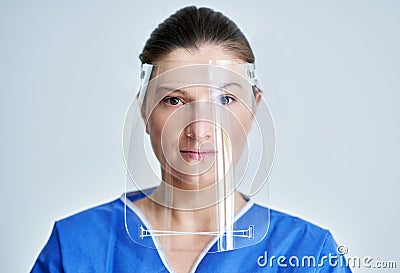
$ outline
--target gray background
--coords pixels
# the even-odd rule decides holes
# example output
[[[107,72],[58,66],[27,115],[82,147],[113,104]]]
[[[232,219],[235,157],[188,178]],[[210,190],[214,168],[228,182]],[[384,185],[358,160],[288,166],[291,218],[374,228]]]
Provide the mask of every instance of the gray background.
[[[275,166],[269,181],[269,203],[272,207],[299,216],[331,230],[339,243],[347,246],[351,256],[370,256],[377,260],[397,260],[399,268],[399,231],[400,153],[400,89],[399,49],[400,45],[400,1],[337,1],[231,1],[216,3],[209,1],[195,1],[196,5],[213,7],[229,16],[244,30],[256,54],[258,75],[275,120],[277,135],[277,154]],[[122,153],[122,126],[125,112],[138,86],[139,62],[137,57],[150,33],[162,20],[179,8],[194,2],[180,1],[4,1],[0,2],[0,124],[1,238],[0,272],[27,272],[47,239],[54,221],[86,208],[117,198],[124,191],[125,175]],[[358,269],[354,272],[396,272],[392,270]],[[256,200],[267,204],[267,194],[265,190]]]

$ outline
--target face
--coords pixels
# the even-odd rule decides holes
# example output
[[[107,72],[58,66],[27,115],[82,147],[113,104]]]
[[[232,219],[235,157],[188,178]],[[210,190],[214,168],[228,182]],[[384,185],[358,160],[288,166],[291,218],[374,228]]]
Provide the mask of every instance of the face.
[[[254,92],[251,86],[245,78],[246,72],[239,63],[244,63],[219,47],[212,46],[191,52],[184,49],[176,49],[157,63],[147,90],[143,113],[147,125],[146,130],[150,137],[153,149],[162,167],[164,180],[173,181],[175,186],[182,188],[203,188],[215,183],[221,175],[221,166],[224,165],[223,173],[227,172],[240,157],[246,144],[247,136],[251,128],[254,113],[261,98],[261,92]],[[215,61],[224,60],[223,65],[208,65],[211,60]]]

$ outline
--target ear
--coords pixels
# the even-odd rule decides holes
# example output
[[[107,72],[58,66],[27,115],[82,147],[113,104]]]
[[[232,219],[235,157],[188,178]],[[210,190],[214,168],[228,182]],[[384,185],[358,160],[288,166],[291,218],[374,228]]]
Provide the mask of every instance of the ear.
[[[255,94],[255,101],[257,107],[260,103],[262,99],[262,91],[260,89],[256,88],[257,90]]]
[[[149,119],[147,119],[146,114],[144,103],[141,108],[141,116],[144,122],[146,127],[145,129],[147,134],[149,134]]]
[[[262,92],[257,86],[253,86],[253,92],[255,100],[255,109],[254,109],[256,113],[256,111],[258,106],[262,100]]]

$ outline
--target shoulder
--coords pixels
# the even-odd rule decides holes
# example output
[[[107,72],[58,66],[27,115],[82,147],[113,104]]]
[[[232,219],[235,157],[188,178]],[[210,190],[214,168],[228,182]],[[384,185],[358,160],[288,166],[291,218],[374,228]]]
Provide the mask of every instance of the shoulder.
[[[107,254],[107,250],[104,243],[110,240],[110,234],[114,234],[122,224],[118,224],[114,222],[123,220],[123,203],[118,198],[116,200],[85,210],[60,220],[56,221],[49,239],[45,246],[39,255],[33,267],[32,272],[65,272],[69,270],[72,272],[94,272],[97,267],[102,265],[101,261]]]
[[[306,230],[313,233],[318,234],[325,234],[330,232],[328,230],[313,223],[300,217],[296,216],[290,214],[266,207],[262,205],[258,204],[254,204],[252,210],[256,213],[260,215],[268,215],[268,219],[270,226],[270,231],[275,231],[273,230],[279,229],[281,232],[285,230],[289,230],[293,231],[298,230]]]
[[[272,209],[270,209],[271,228],[278,228],[282,230],[287,228],[291,230],[295,230],[299,229],[302,230],[306,229],[309,232],[316,234],[325,234],[329,232],[327,229],[320,226],[302,218],[301,217],[292,215],[287,213]]]
[[[106,203],[87,209],[75,214],[57,221],[56,222],[56,226],[60,229],[69,229],[73,228],[74,230],[79,229],[88,228],[92,228],[92,226],[99,227],[106,223],[109,225],[114,221],[119,219],[119,218],[123,217],[123,211],[124,207],[122,202],[119,198],[107,203]]]
[[[296,272],[308,272],[312,269],[313,272],[351,272],[350,268],[346,265],[345,259],[338,247],[338,245],[329,230],[296,216],[264,207],[259,205],[255,205],[255,209],[261,211],[268,212],[269,216],[269,227],[267,235],[261,243],[257,247],[257,252],[260,256],[257,257],[258,266],[262,267],[269,266],[280,266],[268,259],[272,257],[284,257],[283,267],[287,267],[292,269]]]
[[[289,252],[296,252],[300,251],[304,253],[310,252],[317,253],[322,251],[324,247],[329,247],[332,251],[336,251],[336,244],[329,230],[304,219],[276,210],[265,207],[261,205],[255,204],[254,207],[255,211],[269,214],[268,221],[269,227],[266,240],[270,246],[275,246],[275,249],[285,250]]]
[[[290,226],[291,229],[296,228],[307,228],[314,231],[319,232],[326,232],[327,230],[311,222],[300,217],[289,214],[278,210],[272,209],[263,205],[257,203],[253,203],[247,214],[259,215],[267,221],[270,221],[271,228],[276,228],[278,225],[280,229],[286,226]]]
[[[113,201],[87,209],[73,215],[60,220],[56,222],[49,240],[39,255],[32,272],[77,272],[108,272],[107,266],[112,266],[113,272],[126,272],[126,268],[136,268],[138,263],[143,257],[142,253],[149,253],[135,247],[125,229],[124,214],[125,207],[123,198],[119,198]]]
[[[66,218],[56,221],[53,229],[53,233],[57,234],[58,243],[62,252],[64,257],[75,257],[77,253],[88,260],[96,259],[94,257],[85,257],[91,256],[96,252],[99,256],[106,255],[107,251],[107,244],[114,243],[120,241],[125,241],[124,214],[124,205],[121,199],[116,199],[110,202],[87,209]]]
[[[127,237],[124,224],[124,204],[122,200],[116,198],[116,200],[88,209],[56,222],[55,229],[58,235],[59,246],[64,266],[69,268],[71,272],[77,272],[75,264],[79,264],[79,272],[104,272],[105,261],[109,258],[111,248],[122,257],[126,257],[119,252],[127,252],[122,250],[129,249],[130,241]]]

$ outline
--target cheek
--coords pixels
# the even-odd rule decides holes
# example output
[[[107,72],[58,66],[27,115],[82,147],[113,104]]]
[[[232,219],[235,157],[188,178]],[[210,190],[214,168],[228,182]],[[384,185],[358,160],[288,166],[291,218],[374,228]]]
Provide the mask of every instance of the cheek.
[[[233,109],[232,114],[233,114],[232,119],[230,122],[231,126],[230,130],[231,130],[232,134],[237,135],[241,135],[239,136],[243,137],[243,135],[247,136],[251,129],[253,121],[253,116],[252,114],[247,108],[243,107],[239,107],[235,109]]]
[[[155,109],[153,113],[150,117],[148,125],[148,130],[154,152],[161,163],[165,157],[164,153],[170,153],[175,146],[177,142],[177,130],[173,130],[176,128],[171,128],[171,124],[175,124],[170,122],[168,123],[167,121],[170,116],[169,112],[165,113],[165,111],[160,111],[159,109]]]
[[[236,117],[237,117],[236,123],[235,121],[231,123],[235,125],[230,128],[230,136],[231,138],[235,161],[239,158],[243,152],[243,149],[246,147],[247,143],[248,135],[251,129],[253,120],[252,116],[248,111],[244,111],[240,113],[237,113]]]
[[[150,138],[153,150],[159,160],[161,161],[162,157],[161,138],[163,130],[163,126],[164,122],[161,118],[153,113],[150,117],[149,119],[148,126],[148,131]]]

